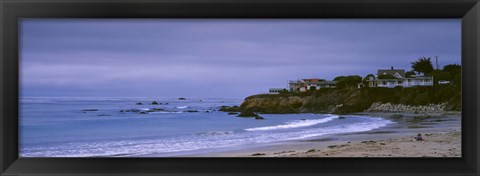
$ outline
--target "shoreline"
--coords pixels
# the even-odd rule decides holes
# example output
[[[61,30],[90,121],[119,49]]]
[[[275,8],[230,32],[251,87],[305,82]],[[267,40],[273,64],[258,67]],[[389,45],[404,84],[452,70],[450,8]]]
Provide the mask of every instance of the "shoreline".
[[[349,115],[361,115],[373,117],[379,117],[394,121],[394,124],[365,132],[347,133],[333,135],[321,136],[309,139],[282,142],[242,149],[217,151],[199,154],[189,154],[177,155],[174,157],[461,157],[461,112],[429,113],[404,113],[382,112],[362,112]],[[413,141],[412,137],[421,132],[424,139],[423,141]],[[147,157],[154,157],[157,155],[148,155]],[[420,119],[415,119],[418,117],[423,117]],[[398,117],[400,113],[402,117]]]

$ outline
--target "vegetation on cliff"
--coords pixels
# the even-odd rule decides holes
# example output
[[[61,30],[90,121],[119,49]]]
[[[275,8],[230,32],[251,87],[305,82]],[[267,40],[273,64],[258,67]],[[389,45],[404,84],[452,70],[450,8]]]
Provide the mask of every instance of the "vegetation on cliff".
[[[305,92],[282,92],[279,94],[264,94],[249,96],[244,101],[239,107],[222,107],[221,111],[234,112],[241,112],[245,111],[261,113],[336,113],[341,114],[345,113],[362,112],[370,108],[373,104],[386,103],[410,106],[422,106],[434,104],[445,104],[445,111],[461,111],[461,66],[454,64],[447,65],[442,69],[433,69],[430,58],[421,57],[416,62],[412,62],[412,70],[407,72],[407,76],[415,73],[422,73],[426,76],[434,76],[434,86],[400,87],[390,88],[370,87],[356,88],[357,83],[364,82],[374,75],[370,74],[363,78],[357,75],[339,76],[334,79],[337,83],[337,88],[327,88]],[[450,84],[438,84],[439,80],[450,81]]]
[[[392,88],[363,88],[359,89],[355,88],[335,89],[323,89],[314,92],[296,93],[288,93],[272,95],[268,94],[255,95],[246,98],[239,108],[240,111],[250,111],[264,113],[335,113],[341,114],[346,113],[361,112],[367,110],[372,104],[377,102],[384,103],[400,104],[414,106],[446,103],[446,111],[459,111],[461,108],[461,92],[459,86],[447,85],[438,85],[433,87],[418,87],[404,88],[400,87]]]

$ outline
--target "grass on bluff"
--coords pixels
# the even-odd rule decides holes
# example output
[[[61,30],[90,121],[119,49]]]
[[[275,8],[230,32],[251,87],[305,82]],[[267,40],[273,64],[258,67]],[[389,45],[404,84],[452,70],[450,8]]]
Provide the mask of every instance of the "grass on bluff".
[[[459,86],[451,85],[436,85],[434,86],[428,86],[384,88],[374,87],[376,88],[365,87],[359,89],[355,87],[336,88],[328,89],[321,89],[316,91],[302,92],[285,92],[278,94],[264,94],[247,97],[247,99],[252,98],[262,98],[274,100],[277,98],[286,98],[294,96],[304,98],[308,97],[310,100],[301,104],[291,108],[296,109],[300,108],[313,110],[320,109],[325,109],[326,106],[332,106],[340,104],[344,105],[339,108],[337,113],[344,113],[361,112],[369,108],[372,104],[376,102],[408,105],[415,106],[423,105],[447,103],[446,111],[461,111],[461,91]]]

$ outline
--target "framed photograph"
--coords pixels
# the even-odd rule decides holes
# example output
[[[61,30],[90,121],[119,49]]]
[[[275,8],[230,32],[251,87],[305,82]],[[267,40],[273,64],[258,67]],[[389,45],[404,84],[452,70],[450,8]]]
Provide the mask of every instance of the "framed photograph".
[[[478,129],[479,125],[479,28],[480,6],[476,0],[456,1],[315,1],[205,1],[200,2],[174,1],[1,1],[2,41],[0,91],[1,103],[0,174],[5,175],[154,175],[176,174],[193,175],[226,175],[237,174],[270,175],[367,175],[371,174],[394,175],[479,175]]]

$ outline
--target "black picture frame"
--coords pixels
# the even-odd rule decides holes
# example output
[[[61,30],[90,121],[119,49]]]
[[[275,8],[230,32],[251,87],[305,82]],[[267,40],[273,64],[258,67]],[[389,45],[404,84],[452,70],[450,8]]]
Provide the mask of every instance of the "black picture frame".
[[[154,1],[146,0],[137,1],[133,0],[96,0],[40,0],[36,1],[26,0],[0,0],[1,29],[0,90],[0,175],[479,175],[479,146],[479,111],[480,25],[480,4],[478,0],[311,0],[292,1],[288,0],[191,0],[158,0]],[[19,59],[18,21],[23,18],[462,18],[462,158],[457,158],[18,158],[18,125]]]

